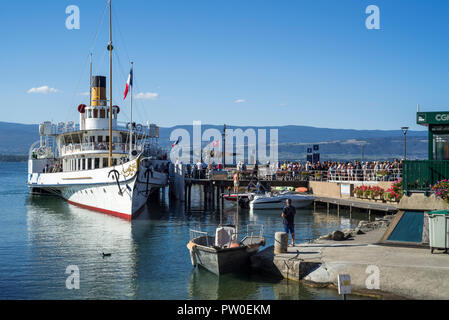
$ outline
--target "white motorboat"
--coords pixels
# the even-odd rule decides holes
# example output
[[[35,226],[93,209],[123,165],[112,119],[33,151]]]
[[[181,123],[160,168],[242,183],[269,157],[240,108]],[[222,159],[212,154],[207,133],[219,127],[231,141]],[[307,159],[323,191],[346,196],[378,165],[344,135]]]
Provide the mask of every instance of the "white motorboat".
[[[276,193],[278,194],[267,193],[264,195],[257,195],[251,200],[249,204],[251,209],[282,209],[286,204],[286,199],[291,199],[293,206],[297,208],[303,208],[308,206],[312,204],[315,198],[311,195],[297,194],[289,192]]]

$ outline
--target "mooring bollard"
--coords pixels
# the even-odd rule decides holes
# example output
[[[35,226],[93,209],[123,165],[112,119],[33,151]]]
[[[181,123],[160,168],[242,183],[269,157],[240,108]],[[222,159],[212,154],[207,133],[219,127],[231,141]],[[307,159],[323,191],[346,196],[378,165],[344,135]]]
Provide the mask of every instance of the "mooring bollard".
[[[288,234],[284,232],[277,232],[276,231],[275,236],[274,253],[276,254],[283,253],[287,253],[288,243]]]

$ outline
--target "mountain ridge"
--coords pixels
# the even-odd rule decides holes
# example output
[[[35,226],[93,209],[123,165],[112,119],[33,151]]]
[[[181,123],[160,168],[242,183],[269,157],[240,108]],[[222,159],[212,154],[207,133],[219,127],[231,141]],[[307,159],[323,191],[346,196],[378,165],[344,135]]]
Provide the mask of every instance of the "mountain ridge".
[[[286,159],[304,158],[309,144],[320,144],[320,152],[324,158],[331,155],[341,158],[361,157],[361,151],[360,141],[365,141],[364,153],[367,158],[377,156],[381,159],[401,157],[403,150],[403,134],[401,130],[367,130],[322,128],[298,125],[274,126],[238,126],[228,125],[227,129],[266,129],[269,135],[269,129],[278,129],[279,153],[279,158]],[[6,122],[0,122],[0,155],[26,155],[32,143],[39,140],[38,129],[38,124],[25,124]],[[407,134],[407,154],[415,158],[425,158],[427,154],[427,131],[410,130]],[[160,127],[160,145],[169,148],[173,142],[169,140],[171,132],[176,129],[186,129],[192,136],[192,125],[178,125],[170,127]],[[222,131],[223,125],[202,124],[202,131],[213,128]]]

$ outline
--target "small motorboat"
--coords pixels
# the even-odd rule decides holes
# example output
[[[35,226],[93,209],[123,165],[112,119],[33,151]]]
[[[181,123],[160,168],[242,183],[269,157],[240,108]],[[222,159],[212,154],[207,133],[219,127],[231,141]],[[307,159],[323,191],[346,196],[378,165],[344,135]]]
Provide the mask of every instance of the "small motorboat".
[[[194,267],[201,266],[210,271],[218,275],[234,272],[240,272],[249,268],[250,264],[250,257],[256,253],[260,247],[265,245],[265,239],[263,235],[264,229],[263,225],[257,224],[248,224],[246,228],[246,233],[241,238],[238,226],[238,217],[239,205],[234,215],[234,223],[231,225],[224,225],[222,221],[223,219],[223,211],[221,211],[220,218],[220,225],[216,228],[214,236],[210,236],[206,232],[194,230],[190,230],[190,240],[186,246],[190,252],[191,262]],[[236,201],[239,202],[238,195]]]
[[[256,195],[249,203],[250,209],[282,209],[286,204],[286,199],[291,199],[293,206],[297,208],[303,208],[308,206],[312,204],[315,198],[311,195],[302,194],[298,194],[292,193],[287,191],[287,192],[276,193],[276,194],[271,193],[267,193],[264,195]]]
[[[250,257],[256,253],[260,247],[265,245],[265,239],[263,236],[263,226],[259,225],[248,225],[247,234],[240,240],[238,240],[238,231],[235,226],[231,225],[219,226],[216,230],[215,236],[211,236],[206,233],[201,231],[191,230],[191,239],[187,246],[190,252],[191,262],[194,267],[200,266],[218,275],[236,272],[240,272],[248,269],[250,265]],[[255,233],[254,229],[258,227],[259,229]]]
[[[252,192],[248,193],[230,194],[222,196],[224,199],[234,205],[238,203],[240,207],[241,208],[245,209],[249,209],[249,205],[250,201],[257,195],[264,194],[266,193],[255,192]]]
[[[237,194],[231,194],[223,195],[223,198],[227,201],[237,203],[237,198],[240,202],[243,199],[247,199],[252,198],[253,193],[241,193]]]

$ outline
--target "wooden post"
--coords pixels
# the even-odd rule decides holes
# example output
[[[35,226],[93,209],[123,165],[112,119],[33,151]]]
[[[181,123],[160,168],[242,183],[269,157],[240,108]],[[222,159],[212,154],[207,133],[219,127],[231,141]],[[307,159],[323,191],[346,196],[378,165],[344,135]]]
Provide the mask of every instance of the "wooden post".
[[[191,193],[192,185],[193,184],[189,183],[188,188],[188,194],[189,192],[188,201],[188,207],[190,211],[191,205]]]
[[[224,210],[224,187],[222,187],[221,190],[221,209],[223,213]]]

